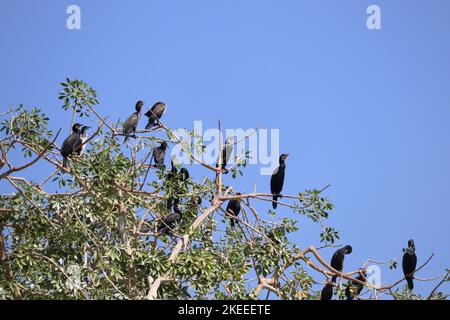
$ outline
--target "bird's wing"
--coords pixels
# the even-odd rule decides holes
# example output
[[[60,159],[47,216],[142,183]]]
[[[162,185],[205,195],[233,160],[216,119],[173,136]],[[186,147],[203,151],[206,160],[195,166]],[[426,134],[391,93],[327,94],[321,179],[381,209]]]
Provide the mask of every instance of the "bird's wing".
[[[64,141],[62,146],[61,149],[61,155],[65,156],[69,156],[73,151],[78,137],[78,133],[71,133]]]
[[[135,131],[138,121],[139,120],[137,115],[135,114],[133,114],[126,120],[124,124],[123,129],[124,134],[128,134]]]

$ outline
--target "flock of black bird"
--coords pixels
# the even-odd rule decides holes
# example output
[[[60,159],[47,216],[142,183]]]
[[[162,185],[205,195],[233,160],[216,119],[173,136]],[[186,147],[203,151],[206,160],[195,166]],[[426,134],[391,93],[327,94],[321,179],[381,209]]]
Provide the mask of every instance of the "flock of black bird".
[[[416,269],[417,261],[417,257],[415,253],[415,247],[414,242],[411,238],[408,242],[408,248],[404,249],[404,253],[402,262],[403,272],[408,285],[409,291],[414,289],[413,283],[414,273]],[[343,271],[345,255],[352,253],[352,248],[349,244],[344,247],[339,249],[333,254],[330,265],[334,270],[341,272]],[[348,300],[352,300],[362,292],[364,285],[358,282],[349,281],[349,282],[345,290],[345,295]],[[333,296],[333,288],[337,278],[337,276],[333,276],[331,281],[327,282],[321,292],[321,300],[331,300]],[[366,280],[367,275],[366,270],[362,269],[356,279],[364,283]]]
[[[87,132],[88,126],[83,126],[76,122],[72,128],[72,133],[65,139],[61,148],[61,154],[63,158],[63,167],[68,169],[68,159],[73,155],[78,156],[82,155],[88,136]],[[172,213],[163,218],[157,229],[157,235],[170,234],[175,225],[181,223],[182,213],[179,207],[181,195],[177,194],[167,200],[167,209],[173,209]],[[281,154],[279,158],[279,166],[271,176],[270,186],[273,197],[272,206],[276,209],[284,184],[287,154]],[[402,266],[409,290],[414,289],[413,280],[417,262],[414,241],[409,240],[403,256]],[[135,105],[135,111],[125,122],[123,127],[124,143],[131,137],[135,137],[137,128],[144,102],[140,100]],[[149,120],[144,130],[148,130],[161,125],[159,121],[167,109],[166,103],[157,102],[144,114]],[[343,269],[345,255],[352,253],[351,245],[347,245],[337,250],[332,257],[330,266],[341,273]],[[229,162],[233,147],[233,137],[228,137],[220,152],[222,173],[228,173],[226,167]],[[164,160],[168,145],[163,140],[160,145],[154,149],[150,163],[154,162],[155,167],[161,170],[164,166]],[[168,180],[175,179],[185,184],[189,178],[189,173],[186,168],[182,168],[178,171],[172,159],[171,168],[167,175]],[[238,217],[241,210],[241,199],[233,199],[228,202],[226,211],[230,216],[230,224],[233,229],[235,225],[234,217]],[[345,291],[346,299],[351,300],[362,291],[363,285],[359,283],[354,283],[350,281]],[[333,276],[331,281],[324,286],[321,293],[321,300],[332,300],[333,290],[337,276]],[[366,273],[364,269],[356,279],[365,282]],[[201,197],[195,200],[198,206],[201,202]],[[236,196],[242,195],[236,192]],[[216,167],[220,166],[218,161]]]

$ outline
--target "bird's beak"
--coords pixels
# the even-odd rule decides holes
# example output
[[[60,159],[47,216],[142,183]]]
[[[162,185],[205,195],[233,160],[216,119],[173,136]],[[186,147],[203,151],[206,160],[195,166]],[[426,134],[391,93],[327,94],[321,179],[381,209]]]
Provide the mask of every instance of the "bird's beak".
[[[286,154],[286,159],[289,155],[290,154]]]

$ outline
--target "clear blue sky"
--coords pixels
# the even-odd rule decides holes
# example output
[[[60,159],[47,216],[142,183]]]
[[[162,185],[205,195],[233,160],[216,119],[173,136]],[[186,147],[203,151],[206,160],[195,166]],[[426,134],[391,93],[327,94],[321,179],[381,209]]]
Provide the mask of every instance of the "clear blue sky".
[[[67,127],[71,115],[63,112],[57,99],[59,83],[67,77],[82,79],[98,90],[101,106],[97,109],[114,121],[125,118],[131,113],[136,100],[143,99],[149,103],[160,99],[171,105],[164,122],[171,127],[193,127],[193,120],[204,120],[204,127],[215,126],[219,117],[224,127],[249,128],[256,126],[281,129],[281,151],[290,153],[284,192],[290,194],[309,188],[333,185],[326,193],[336,205],[329,222],[342,232],[342,244],[351,244],[354,252],[346,259],[346,269],[358,268],[368,257],[380,260],[395,258],[400,262],[403,248],[410,237],[415,240],[420,265],[434,250],[436,257],[418,276],[427,277],[439,274],[450,265],[449,235],[450,149],[450,2],[446,0],[409,1],[353,0],[338,1],[196,0],[184,1],[1,0],[0,5],[0,110],[22,103],[28,107],[39,106],[48,114],[52,128]],[[259,175],[258,167],[253,165],[235,185],[242,191],[249,191],[256,182],[259,191],[269,191],[269,177]],[[298,246],[318,245],[318,227],[301,218]],[[69,31],[66,27],[66,7],[71,4],[80,5],[82,14],[82,30]],[[380,5],[382,12],[382,30],[370,31],[366,28],[366,8],[371,4]],[[382,282],[397,280],[402,274],[400,265],[398,270],[383,272]],[[418,281],[415,286],[420,293],[428,293],[433,284]],[[42,173],[28,172],[28,177],[39,179]],[[331,250],[324,253],[328,260],[331,256]],[[8,190],[3,182],[0,191]],[[193,168],[192,172],[200,174],[200,170]]]

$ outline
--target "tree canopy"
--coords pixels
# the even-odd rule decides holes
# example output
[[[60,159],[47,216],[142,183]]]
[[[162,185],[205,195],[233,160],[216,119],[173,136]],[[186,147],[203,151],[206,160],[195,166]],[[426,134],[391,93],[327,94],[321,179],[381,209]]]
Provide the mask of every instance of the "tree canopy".
[[[335,274],[340,279],[334,286],[335,298],[344,299],[347,286],[362,284],[361,298],[372,299],[388,296],[398,299],[444,299],[448,296],[438,289],[448,279],[448,270],[432,280],[438,281],[435,289],[427,296],[420,296],[406,289],[403,274],[394,284],[373,285],[363,273],[369,263],[386,264],[395,269],[396,261],[378,262],[367,257],[366,263],[356,270],[336,271],[321,255],[321,250],[334,250],[340,233],[326,223],[334,204],[325,196],[328,185],[290,195],[284,194],[278,204],[281,210],[271,210],[272,194],[250,190],[237,192],[232,186],[224,183],[220,160],[217,165],[206,163],[195,156],[194,150],[203,151],[201,136],[194,145],[185,144],[161,119],[158,127],[148,130],[136,130],[136,136],[123,143],[121,123],[113,124],[102,114],[96,91],[82,81],[66,79],[59,95],[63,111],[73,113],[72,122],[56,133],[49,129],[49,122],[56,121],[37,108],[28,109],[21,105],[0,115],[0,183],[7,185],[13,192],[0,195],[0,274],[0,298],[7,299],[262,299],[268,297],[282,299],[319,299],[322,288]],[[62,166],[59,146],[68,127],[83,118],[90,118],[98,123],[97,128],[92,128],[83,154],[71,157],[68,169]],[[153,151],[164,140],[169,146],[179,144],[192,164],[201,165],[205,174],[199,179],[192,177],[183,180],[178,173],[183,166],[188,170],[190,165],[175,163],[172,175],[167,159],[164,168],[155,168],[150,162]],[[290,234],[302,232],[296,226],[297,219],[283,218],[282,210],[289,210],[300,217],[305,217],[317,226],[320,248],[291,242]],[[237,156],[235,164],[229,166],[232,179],[252,179],[244,174],[250,154],[245,153]],[[166,217],[173,212],[173,201],[182,214],[182,220],[169,226],[169,232],[162,234],[157,232]],[[45,162],[48,173],[43,181],[33,181],[24,174],[38,165]],[[235,216],[224,210],[229,200],[239,200],[242,206],[241,215]],[[267,212],[259,212],[255,207],[256,202],[267,203]],[[21,154],[21,163],[11,163],[12,153]],[[416,268],[416,273],[429,262],[430,258]],[[165,138],[157,138],[153,132],[163,133]],[[230,226],[230,219],[236,220],[235,229]]]

